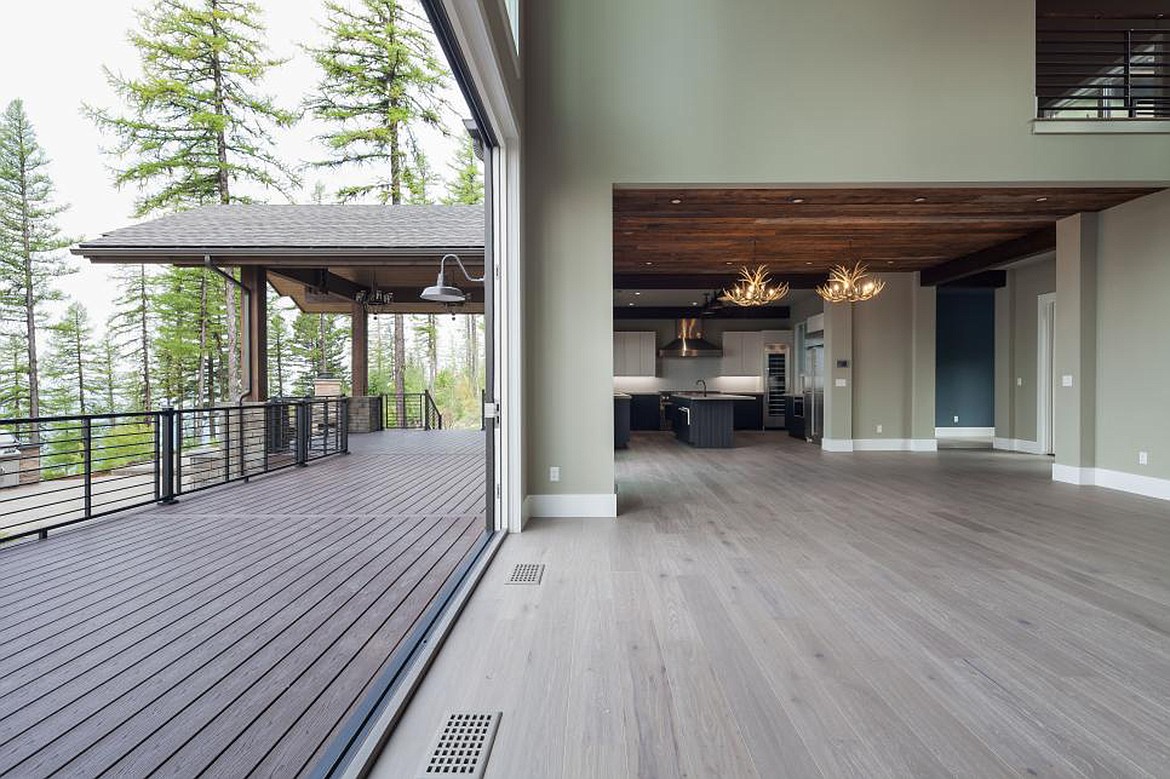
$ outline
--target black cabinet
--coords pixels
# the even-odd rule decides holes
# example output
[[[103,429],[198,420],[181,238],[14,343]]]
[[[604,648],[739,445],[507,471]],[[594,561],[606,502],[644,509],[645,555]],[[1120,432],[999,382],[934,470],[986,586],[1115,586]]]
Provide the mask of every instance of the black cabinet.
[[[790,436],[801,439],[805,439],[804,408],[804,400],[803,396],[785,396],[786,406],[786,411],[785,415],[786,427]]]
[[[631,398],[627,396],[614,396],[614,448],[624,448],[628,447],[630,432]]]
[[[630,429],[637,431],[656,431],[660,429],[660,396],[656,393],[653,394],[632,394],[630,418]]]
[[[751,399],[735,400],[733,411],[733,425],[735,430],[763,430],[764,404],[764,396],[760,394],[754,394]]]

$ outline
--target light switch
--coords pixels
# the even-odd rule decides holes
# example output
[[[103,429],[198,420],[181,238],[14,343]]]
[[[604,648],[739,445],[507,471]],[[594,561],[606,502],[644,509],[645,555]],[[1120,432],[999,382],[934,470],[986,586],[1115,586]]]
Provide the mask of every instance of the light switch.
[[[835,381],[835,387],[842,388],[847,386],[847,379],[843,378],[836,378]]]
[[[1061,376],[1061,382],[1063,387],[1073,387],[1073,376],[1069,374],[1066,374]]]
[[[1016,382],[1016,386],[1018,387],[1022,387],[1023,385],[1023,381],[1022,377],[1017,377]]]

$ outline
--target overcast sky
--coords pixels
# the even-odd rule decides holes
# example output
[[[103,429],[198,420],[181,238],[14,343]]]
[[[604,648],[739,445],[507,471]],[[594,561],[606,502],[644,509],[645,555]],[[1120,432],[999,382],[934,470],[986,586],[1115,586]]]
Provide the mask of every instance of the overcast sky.
[[[139,72],[136,51],[127,41],[127,30],[136,25],[135,8],[145,7],[150,0],[38,0],[34,2],[5,3],[5,40],[0,49],[0,103],[21,97],[41,143],[51,160],[50,172],[56,187],[58,201],[71,206],[58,220],[66,233],[74,238],[90,238],[131,223],[136,192],[116,189],[111,183],[110,160],[100,151],[111,144],[79,110],[83,102],[99,107],[121,108],[103,74],[102,66],[130,76]],[[318,82],[315,65],[297,44],[319,41],[322,4],[316,0],[258,0],[264,10],[271,53],[292,60],[271,73],[263,88],[284,108],[297,108],[307,89]],[[64,292],[86,305],[99,331],[110,313],[113,289],[105,269],[74,257],[79,272],[61,281]],[[321,146],[312,139],[322,130],[313,120],[303,120],[298,126],[277,136],[279,156],[293,164],[321,157]],[[446,177],[456,141],[431,133],[421,139],[434,171]],[[324,170],[304,173],[305,201],[315,182],[322,179],[332,192],[343,180]],[[463,101],[452,85],[451,103],[464,112]],[[272,202],[284,202],[278,193],[270,194]]]

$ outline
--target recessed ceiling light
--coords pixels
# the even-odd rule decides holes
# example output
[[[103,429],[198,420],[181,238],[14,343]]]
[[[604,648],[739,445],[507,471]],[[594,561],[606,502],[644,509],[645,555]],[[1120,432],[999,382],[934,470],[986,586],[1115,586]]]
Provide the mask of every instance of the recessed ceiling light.
[[[636,296],[640,296],[642,293],[639,291],[635,291],[634,294]]]
[[[805,264],[811,266],[813,263],[810,261],[806,261]]]
[[[730,266],[734,264],[730,261],[726,261],[728,262],[725,262],[725,265]]]
[[[669,201],[673,204],[679,204],[682,202],[681,198],[673,198]]]
[[[894,263],[894,261],[890,260],[892,261],[887,261],[886,265],[893,265]]]
[[[913,202],[918,203],[922,203],[927,201],[927,198],[923,196],[917,196],[919,197],[915,197]]]
[[[653,265],[653,262],[649,261],[647,261],[646,260],[645,265],[649,266]]]
[[[1047,202],[1049,198],[1046,196],[1036,197],[1036,202],[1040,203]]]
[[[794,204],[801,204],[806,202],[806,199],[802,197],[790,197],[790,202]]]
[[[693,301],[691,305],[693,306],[697,306],[699,305],[697,301]]]
[[[628,306],[633,306],[636,304],[632,302],[630,302],[629,301]]]

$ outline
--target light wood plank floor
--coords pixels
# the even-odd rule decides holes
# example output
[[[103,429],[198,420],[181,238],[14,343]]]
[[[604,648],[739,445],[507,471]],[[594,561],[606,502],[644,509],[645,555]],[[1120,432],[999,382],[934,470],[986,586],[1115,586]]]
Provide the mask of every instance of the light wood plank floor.
[[[1170,504],[1100,489],[1052,483],[1047,459],[977,450],[921,454],[877,453],[833,456],[778,434],[743,435],[732,451],[692,451],[659,434],[638,434],[617,462],[623,516],[616,520],[537,520],[505,542],[380,759],[375,777],[414,777],[444,711],[501,710],[504,714],[487,775],[496,779],[528,777],[831,777],[1170,776]],[[536,587],[502,585],[507,570],[519,560],[547,563],[545,581]]]

